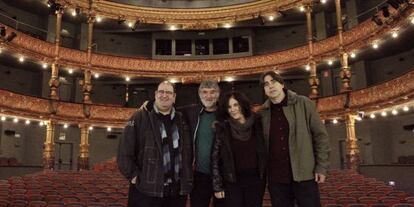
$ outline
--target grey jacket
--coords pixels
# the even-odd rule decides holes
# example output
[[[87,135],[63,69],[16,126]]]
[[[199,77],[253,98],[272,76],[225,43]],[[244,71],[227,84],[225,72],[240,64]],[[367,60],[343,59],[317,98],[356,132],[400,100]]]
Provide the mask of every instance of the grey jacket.
[[[160,122],[155,111],[138,110],[129,120],[124,130],[124,135],[121,139],[119,144],[117,160],[118,167],[121,173],[129,180],[137,175],[137,181],[136,186],[139,191],[149,196],[156,197],[164,197],[164,183],[163,160],[161,145],[161,136],[159,128]],[[180,195],[185,195],[190,193],[192,189],[192,156],[193,158],[192,142],[188,126],[185,122],[180,112],[176,112],[175,117],[173,120],[177,126],[180,138],[180,142],[179,148],[182,158],[182,165],[180,171]]]
[[[304,96],[298,95],[292,91],[287,90],[287,106],[283,106],[283,111],[289,124],[289,148],[293,177],[294,181],[301,181],[314,179],[316,173],[320,173],[326,175],[329,165],[329,155],[330,151],[329,138],[325,127],[321,120],[314,103],[308,98]],[[265,142],[265,148],[268,155],[269,153],[269,137],[271,117],[270,100],[268,100],[259,108],[259,113],[262,117],[263,131]]]

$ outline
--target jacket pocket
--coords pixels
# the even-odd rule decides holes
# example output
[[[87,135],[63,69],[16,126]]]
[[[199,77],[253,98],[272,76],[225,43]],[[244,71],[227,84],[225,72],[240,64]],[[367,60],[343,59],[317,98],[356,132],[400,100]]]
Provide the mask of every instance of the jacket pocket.
[[[155,159],[149,158],[147,162],[147,164],[146,177],[148,178],[147,181],[149,183],[155,183],[156,181],[156,177],[158,174],[157,164],[157,160]]]

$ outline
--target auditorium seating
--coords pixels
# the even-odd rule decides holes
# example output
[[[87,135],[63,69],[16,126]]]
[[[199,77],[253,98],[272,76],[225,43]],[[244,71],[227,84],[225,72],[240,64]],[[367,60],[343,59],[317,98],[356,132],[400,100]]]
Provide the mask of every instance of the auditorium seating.
[[[0,181],[0,206],[60,206],[126,206],[127,200],[127,192],[128,182],[117,172],[107,172],[85,171],[76,172],[74,171],[44,171],[44,172],[17,177],[12,177],[6,180]]]
[[[326,182],[320,185],[321,197],[321,202],[324,207],[331,206],[355,207],[362,206],[372,207],[393,206],[403,207],[404,206],[412,206],[414,202],[414,197],[409,197],[406,192],[395,189],[395,188],[373,178],[367,178],[355,172],[346,170],[331,170]]]
[[[110,160],[97,164],[89,171],[45,171],[20,177],[11,177],[6,180],[0,180],[0,207],[7,206],[34,206],[60,207],[64,206],[75,207],[92,206],[96,207],[105,206],[119,207],[126,206],[128,189],[128,183],[122,176],[117,169],[115,158]],[[373,178],[367,178],[352,171],[342,170],[331,170],[327,179],[327,182],[320,185],[321,197],[321,202],[324,207],[381,207],[385,206],[396,207],[414,207],[414,197],[410,197],[406,192],[395,189],[393,186],[389,186]],[[271,207],[270,193],[266,191],[263,202],[263,207]]]

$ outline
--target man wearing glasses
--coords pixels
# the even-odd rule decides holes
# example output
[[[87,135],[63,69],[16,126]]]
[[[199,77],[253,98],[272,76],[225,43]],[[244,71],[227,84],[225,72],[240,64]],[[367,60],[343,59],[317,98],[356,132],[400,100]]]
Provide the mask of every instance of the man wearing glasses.
[[[120,172],[130,181],[130,185],[128,199],[128,206],[151,207],[185,207],[187,195],[191,192],[192,186],[192,177],[193,146],[189,128],[186,124],[180,112],[177,112],[173,106],[176,96],[174,85],[170,82],[164,81],[159,84],[155,96],[155,102],[150,106],[151,110],[138,110],[129,120],[124,130],[124,135],[120,141],[118,152],[117,161]]]
[[[201,103],[193,104],[177,108],[178,111],[182,112],[183,116],[189,125],[191,134],[193,138],[194,148],[194,180],[193,189],[191,193],[191,207],[209,207],[212,196],[213,198],[215,207],[220,206],[219,201],[215,200],[213,195],[214,191],[212,186],[211,159],[212,146],[213,144],[215,133],[212,127],[213,123],[216,119],[217,103],[220,93],[220,89],[217,81],[209,80],[204,80],[199,84],[198,92]],[[146,101],[139,109],[149,110],[152,107],[146,107],[152,105],[152,101]]]

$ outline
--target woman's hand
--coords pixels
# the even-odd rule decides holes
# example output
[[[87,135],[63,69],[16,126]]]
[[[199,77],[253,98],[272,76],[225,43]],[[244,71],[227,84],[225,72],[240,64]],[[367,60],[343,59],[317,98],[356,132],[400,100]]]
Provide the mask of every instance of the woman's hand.
[[[131,181],[132,184],[136,184],[137,183],[137,179],[138,179],[136,175]]]
[[[219,199],[223,199],[225,196],[225,192],[223,191],[219,191],[221,192],[216,192],[214,193],[215,197]]]

